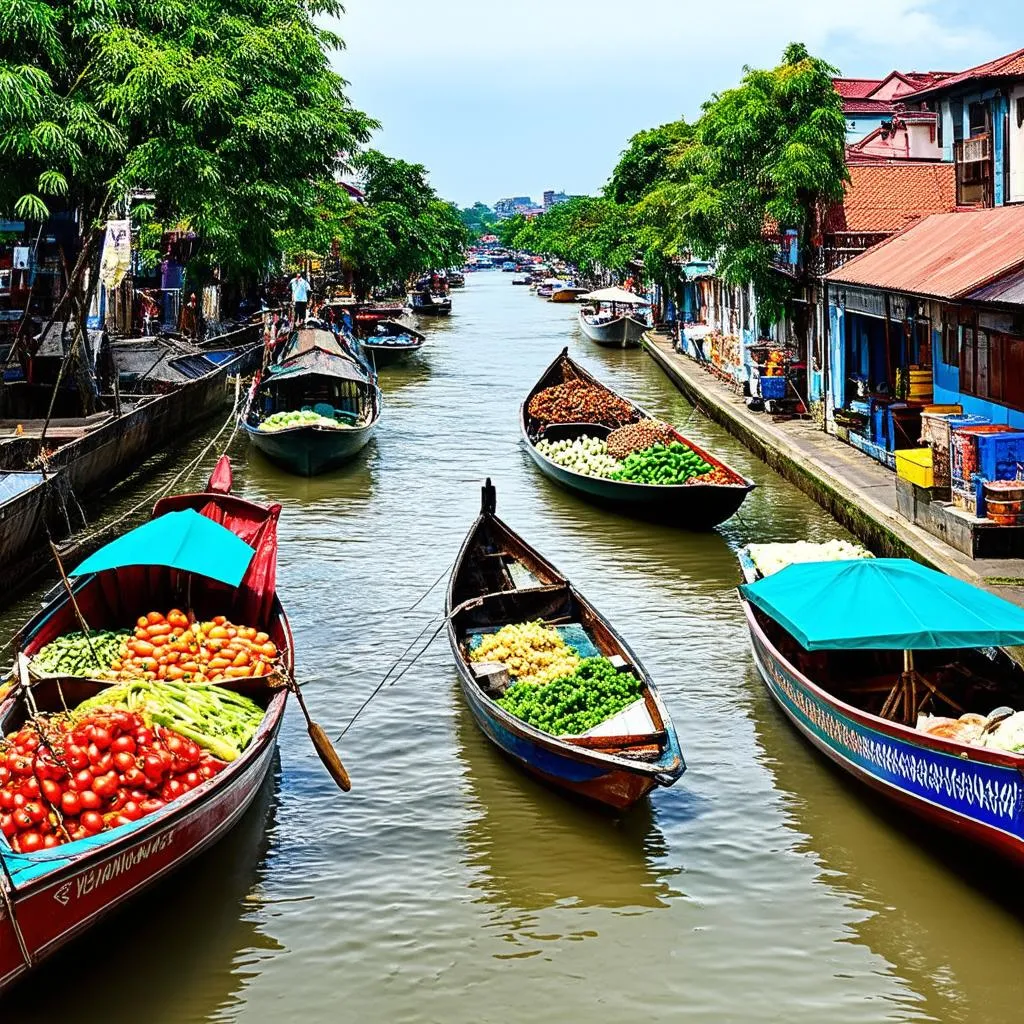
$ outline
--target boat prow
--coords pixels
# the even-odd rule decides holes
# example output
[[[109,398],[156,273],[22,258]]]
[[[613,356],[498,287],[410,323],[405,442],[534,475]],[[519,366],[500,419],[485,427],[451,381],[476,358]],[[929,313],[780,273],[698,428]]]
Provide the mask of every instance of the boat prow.
[[[471,528],[455,563],[447,594],[448,635],[467,708],[485,735],[505,754],[526,771],[556,788],[618,810],[626,810],[658,785],[671,786],[686,768],[674,726],[654,683],[632,651],[614,629],[560,572],[496,516],[494,490],[488,479],[484,487],[481,513]],[[617,735],[597,730],[588,735],[553,735],[531,725],[505,710],[486,690],[469,656],[472,637],[510,624],[539,621],[561,625],[593,654],[611,659],[620,671],[630,671],[642,685],[642,706],[635,709],[643,730]]]

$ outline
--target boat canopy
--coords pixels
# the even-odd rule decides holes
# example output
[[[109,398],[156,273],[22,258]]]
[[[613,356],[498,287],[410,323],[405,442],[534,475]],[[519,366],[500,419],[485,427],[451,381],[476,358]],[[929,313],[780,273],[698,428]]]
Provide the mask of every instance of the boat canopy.
[[[254,549],[232,531],[191,508],[167,513],[123,535],[94,553],[77,567],[70,575],[81,576],[131,566],[163,566],[204,576],[236,587],[240,584],[255,553]]]
[[[792,634],[806,650],[867,649],[932,650],[1013,646],[1024,644],[1024,609],[975,586],[907,559],[859,559],[855,560],[793,564],[774,574],[739,588],[746,599]]]
[[[585,294],[582,298],[587,301],[604,302],[633,305],[651,305],[648,301],[642,297],[617,287],[609,287]]]
[[[277,381],[311,375],[327,376],[366,384],[370,382],[370,373],[349,355],[337,355],[318,349],[289,359],[281,364],[271,365],[267,381]]]

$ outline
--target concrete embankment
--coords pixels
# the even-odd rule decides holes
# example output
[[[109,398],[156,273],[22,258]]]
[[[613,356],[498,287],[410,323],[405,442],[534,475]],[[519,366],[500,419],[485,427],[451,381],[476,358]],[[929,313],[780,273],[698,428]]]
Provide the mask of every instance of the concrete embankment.
[[[894,473],[805,419],[777,422],[763,412],[751,412],[740,395],[688,357],[674,351],[669,336],[652,331],[645,336],[643,346],[685,396],[713,420],[732,433],[769,466],[815,500],[876,554],[891,557],[911,557],[934,568],[991,590],[1024,606],[1024,587],[994,584],[996,579],[1024,579],[1024,559],[974,560],[904,519],[897,511]]]

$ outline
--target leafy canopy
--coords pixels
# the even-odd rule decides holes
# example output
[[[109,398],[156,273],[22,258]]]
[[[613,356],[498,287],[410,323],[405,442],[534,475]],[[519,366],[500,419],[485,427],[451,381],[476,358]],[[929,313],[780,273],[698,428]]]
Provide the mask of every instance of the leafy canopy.
[[[152,214],[160,223],[189,225],[201,238],[206,259],[244,268],[262,269],[276,252],[274,229],[309,223],[318,198],[315,182],[332,176],[348,153],[367,138],[376,123],[352,108],[345,95],[345,81],[330,68],[329,54],[342,46],[340,38],[319,25],[321,17],[343,13],[335,0],[61,0],[3,0],[0,19],[0,209],[38,220],[59,209],[81,209],[85,231],[133,191],[153,192]]]

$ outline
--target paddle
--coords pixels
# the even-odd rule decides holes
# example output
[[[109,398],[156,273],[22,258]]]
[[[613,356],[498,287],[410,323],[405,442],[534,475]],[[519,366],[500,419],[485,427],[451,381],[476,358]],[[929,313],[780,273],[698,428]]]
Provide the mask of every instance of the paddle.
[[[348,773],[323,728],[311,718],[299,686],[293,678],[288,684],[296,696],[299,706],[306,721],[308,734],[324,767],[341,790],[348,793],[351,789],[351,781]]]

